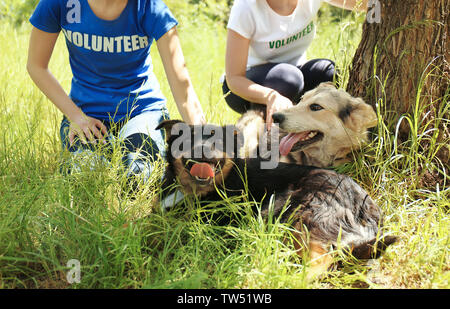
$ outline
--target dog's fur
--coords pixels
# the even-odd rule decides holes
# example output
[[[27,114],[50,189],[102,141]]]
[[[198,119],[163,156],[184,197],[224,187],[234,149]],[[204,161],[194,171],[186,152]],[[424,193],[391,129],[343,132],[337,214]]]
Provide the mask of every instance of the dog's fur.
[[[172,127],[180,121],[170,120],[160,124],[158,128],[164,128],[169,149],[167,153],[168,164],[163,190],[176,181],[180,184],[186,194],[195,194],[205,201],[220,201],[223,195],[218,192],[225,192],[227,196],[242,196],[248,189],[248,194],[256,201],[262,201],[261,212],[266,215],[273,211],[273,215],[281,218],[282,222],[290,223],[295,229],[293,235],[295,239],[294,245],[300,255],[308,251],[311,261],[310,278],[314,278],[328,269],[332,262],[330,249],[339,247],[347,249],[354,256],[361,259],[378,258],[388,245],[395,241],[395,237],[381,235],[382,217],[381,210],[362,188],[348,176],[340,175],[331,170],[294,164],[280,163],[276,169],[260,169],[261,158],[243,159],[237,158],[238,148],[232,155],[221,152],[217,152],[217,158],[207,159],[194,159],[186,155],[176,160],[171,153],[171,145],[180,136],[171,134]],[[193,177],[188,166],[193,161],[202,164],[207,163],[213,170],[214,177],[203,178]],[[216,130],[224,130],[220,126]],[[208,138],[204,135],[203,140]]]
[[[278,112],[273,115],[274,122],[279,124],[281,139],[291,133],[301,133],[304,140],[297,141],[288,154],[281,155],[280,162],[291,163],[321,167],[337,166],[351,160],[351,152],[359,149],[368,139],[368,129],[377,125],[377,117],[372,107],[364,102],[361,98],[355,98],[343,90],[337,90],[331,82],[322,83],[316,88],[306,93],[298,104],[291,108]],[[264,130],[265,121],[261,112],[249,111],[240,118],[236,125],[244,134],[245,142],[242,152],[241,157],[248,157],[255,153],[262,134],[267,134]]]

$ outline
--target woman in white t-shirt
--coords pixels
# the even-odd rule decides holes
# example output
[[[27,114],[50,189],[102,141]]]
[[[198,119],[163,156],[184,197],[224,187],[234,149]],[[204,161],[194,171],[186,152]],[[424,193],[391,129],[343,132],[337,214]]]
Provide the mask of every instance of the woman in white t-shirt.
[[[231,108],[237,112],[243,113],[251,109],[264,110],[269,128],[272,122],[271,116],[274,112],[291,106],[299,101],[304,92],[314,88],[322,82],[332,81],[335,73],[335,66],[333,61],[326,59],[317,59],[306,61],[305,52],[312,42],[316,32],[314,19],[323,1],[347,9],[366,9],[368,0],[235,0],[229,17],[226,57],[226,78],[223,84],[223,91],[226,95],[226,101]]]

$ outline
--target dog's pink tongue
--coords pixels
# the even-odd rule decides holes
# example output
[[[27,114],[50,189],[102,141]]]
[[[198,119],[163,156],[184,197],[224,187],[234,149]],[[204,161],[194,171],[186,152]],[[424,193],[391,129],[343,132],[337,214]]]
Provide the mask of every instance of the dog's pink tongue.
[[[280,150],[280,154],[283,156],[285,156],[289,154],[291,150],[295,143],[296,143],[301,139],[304,134],[300,133],[289,133],[289,134],[281,139],[279,148]]]
[[[200,178],[205,179],[212,177],[214,177],[214,172],[210,164],[206,163],[195,163],[190,170],[190,174],[193,176],[196,176]]]

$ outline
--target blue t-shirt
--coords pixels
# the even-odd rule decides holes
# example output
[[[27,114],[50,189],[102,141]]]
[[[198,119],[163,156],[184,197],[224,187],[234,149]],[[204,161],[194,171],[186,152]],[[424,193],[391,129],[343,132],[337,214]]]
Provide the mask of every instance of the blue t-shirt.
[[[71,99],[89,116],[99,119],[119,121],[127,117],[133,117],[145,111],[164,108],[166,103],[158,82],[153,72],[150,54],[150,47],[153,41],[158,39],[178,23],[162,0],[129,0],[125,8],[119,17],[113,21],[109,21],[98,18],[91,9],[87,0],[41,0],[30,19],[33,26],[45,32],[56,33],[62,31],[65,36],[73,76],[70,94]]]

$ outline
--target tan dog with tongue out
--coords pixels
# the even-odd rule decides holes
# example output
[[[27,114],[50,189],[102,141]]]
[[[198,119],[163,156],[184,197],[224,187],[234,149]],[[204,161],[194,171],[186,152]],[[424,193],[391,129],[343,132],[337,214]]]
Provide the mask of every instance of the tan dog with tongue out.
[[[321,84],[316,88],[306,93],[298,104],[292,107],[273,114],[273,121],[279,125],[280,131],[280,141],[279,146],[280,162],[323,167],[337,166],[351,160],[351,153],[361,148],[368,140],[368,129],[377,126],[377,116],[372,107],[361,99],[353,97],[343,90],[335,88],[333,83],[327,82]],[[249,157],[255,153],[262,135],[267,133],[265,129],[265,122],[261,114],[255,111],[249,111],[238,120],[236,127],[244,133],[245,143],[242,150],[244,157]]]

